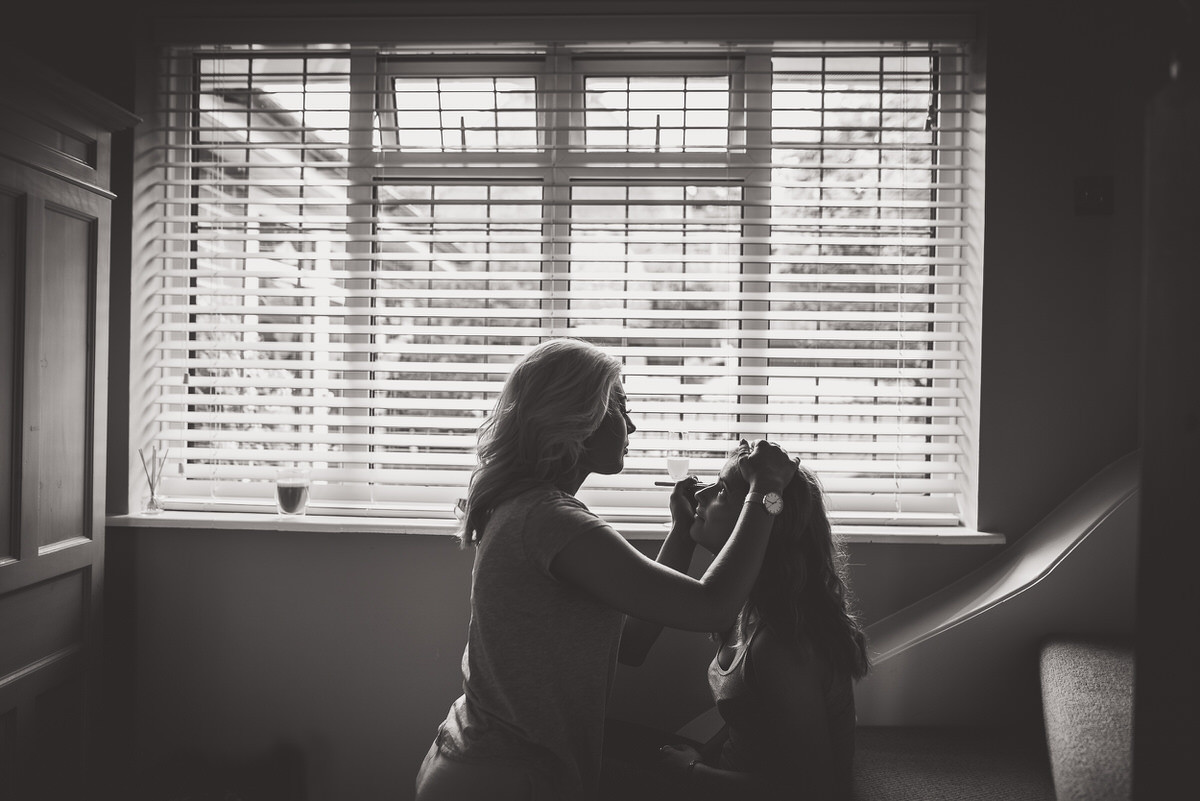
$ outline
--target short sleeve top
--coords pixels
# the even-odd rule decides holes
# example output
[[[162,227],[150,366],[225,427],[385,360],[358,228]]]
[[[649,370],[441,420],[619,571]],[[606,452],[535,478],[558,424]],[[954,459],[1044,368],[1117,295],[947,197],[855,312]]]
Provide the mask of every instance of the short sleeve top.
[[[577,499],[547,484],[527,491],[501,504],[491,517],[476,552],[472,578],[471,617],[462,663],[464,694],[453,706],[438,741],[457,758],[516,758],[550,778],[562,798],[594,798],[601,765],[604,718],[615,671],[623,615],[552,575],[551,566],[556,555],[577,537],[597,535],[609,526]]]

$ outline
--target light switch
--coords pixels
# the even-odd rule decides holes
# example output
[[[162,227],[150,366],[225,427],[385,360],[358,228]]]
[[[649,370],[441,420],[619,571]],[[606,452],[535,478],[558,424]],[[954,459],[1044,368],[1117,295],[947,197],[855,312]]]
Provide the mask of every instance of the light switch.
[[[1082,176],[1075,179],[1074,205],[1076,215],[1111,215],[1114,209],[1113,196],[1113,176]]]

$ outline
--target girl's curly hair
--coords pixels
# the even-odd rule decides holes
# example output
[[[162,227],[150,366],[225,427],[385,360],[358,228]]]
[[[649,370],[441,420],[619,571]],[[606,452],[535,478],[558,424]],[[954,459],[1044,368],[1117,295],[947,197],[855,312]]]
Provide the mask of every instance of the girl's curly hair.
[[[818,648],[831,655],[836,666],[857,679],[869,672],[870,664],[865,636],[853,606],[853,600],[846,578],[844,556],[840,541],[834,535],[826,511],[823,490],[815,474],[801,466],[798,475],[784,490],[784,510],[775,521],[760,574],[751,592],[749,602],[764,620],[782,633],[807,634]]]

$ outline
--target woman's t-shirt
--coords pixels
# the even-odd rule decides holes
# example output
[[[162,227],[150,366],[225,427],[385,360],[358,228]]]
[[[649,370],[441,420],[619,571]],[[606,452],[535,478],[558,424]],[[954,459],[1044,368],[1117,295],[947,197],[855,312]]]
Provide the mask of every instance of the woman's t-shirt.
[[[608,525],[574,497],[548,485],[529,490],[499,506],[491,518],[475,554],[468,639],[462,662],[464,692],[451,709],[439,733],[439,743],[450,756],[470,760],[496,758],[520,761],[552,783],[557,798],[586,798],[595,796],[601,764],[604,718],[615,671],[623,615],[555,578],[549,569],[555,556],[576,537],[594,535]]]

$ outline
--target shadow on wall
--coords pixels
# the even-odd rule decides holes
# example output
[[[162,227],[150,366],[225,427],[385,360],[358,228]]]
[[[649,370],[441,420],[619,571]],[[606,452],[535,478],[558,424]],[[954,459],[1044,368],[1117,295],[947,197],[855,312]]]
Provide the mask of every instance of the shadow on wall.
[[[867,632],[876,661],[875,670],[856,687],[859,725],[983,725],[1040,723],[1041,710],[1037,676],[1039,647],[1046,637],[1058,633],[1132,635],[1134,628],[1140,462],[1136,452],[1115,462],[1076,491],[1009,549],[954,583],[868,627]]]

